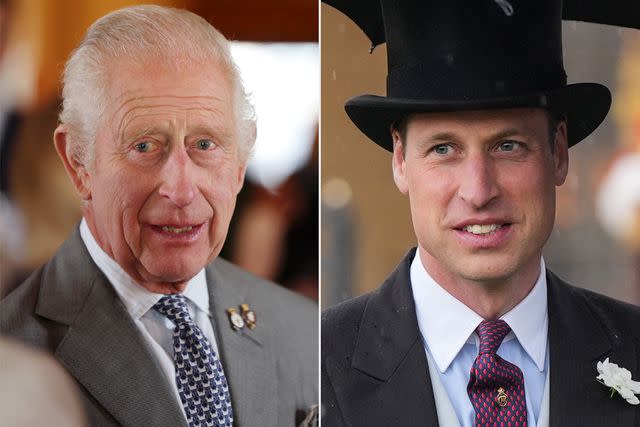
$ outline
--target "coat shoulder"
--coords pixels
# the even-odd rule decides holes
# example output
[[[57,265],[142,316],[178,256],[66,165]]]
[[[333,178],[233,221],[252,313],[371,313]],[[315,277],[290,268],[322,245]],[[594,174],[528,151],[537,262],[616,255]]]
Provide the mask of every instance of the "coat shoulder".
[[[251,299],[264,302],[270,307],[270,313],[281,322],[286,323],[297,321],[303,321],[310,322],[317,326],[318,310],[318,305],[313,301],[282,286],[256,276],[221,258],[217,258],[212,265],[216,272],[223,277],[232,278],[234,286],[244,287]]]
[[[3,331],[17,320],[22,319],[28,314],[34,312],[40,288],[43,266],[33,273],[22,283],[0,301],[0,312],[1,328]]]
[[[35,271],[20,285],[0,301],[0,333],[37,347],[50,351],[54,351],[64,335],[67,326],[37,315],[37,309],[42,283],[42,277],[47,265],[47,263]]]
[[[605,327],[609,335],[617,339],[622,338],[632,338],[640,342],[640,330],[637,326],[640,322],[640,307],[632,304],[617,300],[593,291],[570,285],[553,275],[553,279],[561,286],[565,288],[573,300],[582,302],[591,312]]]
[[[595,292],[583,289],[573,288],[575,292],[581,296],[592,311],[598,317],[612,330],[621,332],[625,336],[633,336],[636,340],[640,341],[640,328],[637,327],[640,325],[640,307],[629,303],[623,302]]]
[[[368,293],[343,302],[342,302],[323,311],[321,317],[321,348],[323,354],[332,355],[340,354],[347,355],[353,352],[359,331],[361,320],[370,297],[373,293]]]
[[[328,357],[349,357],[354,351],[360,331],[363,317],[368,310],[370,315],[374,318],[378,318],[380,311],[386,312],[389,307],[396,306],[408,307],[413,304],[411,295],[405,291],[409,288],[409,269],[416,252],[415,247],[408,252],[395,269],[380,286],[369,292],[328,308],[322,312],[321,321],[321,345],[323,358]],[[407,304],[410,298],[412,304]]]

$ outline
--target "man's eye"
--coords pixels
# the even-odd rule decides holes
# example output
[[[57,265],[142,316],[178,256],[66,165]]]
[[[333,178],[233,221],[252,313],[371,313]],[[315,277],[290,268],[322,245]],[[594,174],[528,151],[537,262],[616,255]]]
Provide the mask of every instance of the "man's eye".
[[[515,150],[519,148],[520,147],[520,143],[516,141],[504,141],[499,144],[499,150],[501,151],[510,152]]]
[[[141,142],[134,145],[134,149],[139,152],[144,153],[150,152],[151,151],[155,149],[155,144],[151,142],[145,141],[147,142]]]
[[[450,145],[446,144],[443,144],[433,147],[433,152],[434,152],[439,155],[444,155],[449,154],[452,148]]]
[[[196,142],[196,148],[197,148],[201,150],[207,150],[211,149],[214,145],[213,141],[206,139],[201,139]]]

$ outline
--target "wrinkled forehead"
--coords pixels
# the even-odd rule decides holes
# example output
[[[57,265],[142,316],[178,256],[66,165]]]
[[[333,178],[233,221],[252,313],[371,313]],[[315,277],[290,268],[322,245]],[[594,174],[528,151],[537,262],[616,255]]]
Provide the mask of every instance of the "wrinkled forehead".
[[[213,115],[219,120],[228,121],[230,125],[235,124],[235,103],[233,87],[228,71],[219,63],[214,61],[203,62],[190,60],[183,58],[172,58],[171,62],[165,59],[116,61],[108,72],[105,90],[105,117],[112,122],[120,122],[127,119],[132,113],[143,114],[147,111],[186,112],[202,116]]]
[[[201,61],[182,56],[174,56],[167,58],[160,58],[132,59],[128,58],[115,61],[107,72],[106,87],[110,100],[115,103],[124,99],[139,96],[145,96],[161,94],[181,96],[193,96],[212,97],[232,101],[232,82],[229,70],[219,61],[213,60]]]

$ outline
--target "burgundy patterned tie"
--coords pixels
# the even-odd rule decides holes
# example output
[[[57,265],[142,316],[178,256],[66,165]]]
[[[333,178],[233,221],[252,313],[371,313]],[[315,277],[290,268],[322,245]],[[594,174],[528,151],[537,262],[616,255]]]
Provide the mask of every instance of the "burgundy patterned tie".
[[[527,427],[527,416],[523,374],[519,368],[498,356],[496,352],[505,337],[512,329],[502,320],[494,320],[492,321],[483,321],[476,330],[480,338],[479,353],[471,369],[470,380],[467,388],[468,394],[475,411],[475,427],[496,427]]]

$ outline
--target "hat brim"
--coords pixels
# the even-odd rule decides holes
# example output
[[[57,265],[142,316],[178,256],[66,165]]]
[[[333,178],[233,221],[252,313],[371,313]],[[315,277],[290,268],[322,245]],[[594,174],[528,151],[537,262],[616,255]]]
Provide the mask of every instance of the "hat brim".
[[[608,113],[611,103],[611,94],[608,88],[596,83],[576,83],[557,89],[539,93],[479,100],[448,101],[436,100],[421,100],[385,97],[373,95],[363,95],[352,98],[345,105],[346,112],[355,125],[376,144],[389,151],[394,150],[390,129],[392,124],[412,113],[447,112],[474,110],[539,107],[566,116],[569,148],[581,141],[594,131],[602,122]]]

